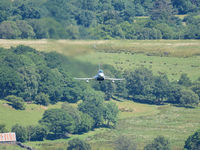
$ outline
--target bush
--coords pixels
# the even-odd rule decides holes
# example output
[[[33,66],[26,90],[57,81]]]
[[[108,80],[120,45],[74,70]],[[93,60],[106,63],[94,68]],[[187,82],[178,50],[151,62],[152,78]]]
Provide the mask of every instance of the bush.
[[[15,139],[19,142],[25,142],[27,139],[27,132],[26,128],[20,125],[17,124],[12,127],[12,132],[15,132],[16,134],[16,138],[18,139]]]
[[[65,110],[61,109],[50,109],[45,111],[42,118],[39,122],[40,123],[45,126],[46,126],[48,130],[54,134],[55,138],[59,138],[64,137],[69,133],[73,133],[74,132],[75,124],[73,119],[72,118]]]
[[[167,138],[166,140],[166,138],[162,136],[159,136],[155,138],[153,142],[145,146],[144,150],[170,150],[171,148],[170,149],[170,144],[168,140]]]
[[[118,150],[136,150],[136,146],[128,137],[124,136],[120,136],[120,138],[119,136],[115,142],[115,149]]]
[[[91,148],[89,144],[84,141],[77,138],[74,139],[70,141],[69,142],[69,148],[68,146],[67,150],[91,150]]]
[[[182,90],[181,90],[180,105],[186,107],[194,107],[198,105],[199,103],[199,98],[197,94],[196,94],[191,90],[184,89]]]
[[[23,110],[25,110],[25,104],[24,100],[20,97],[14,96],[15,95],[12,95],[8,96],[4,99],[10,102],[12,107],[16,109]]]
[[[0,124],[0,133],[3,133],[8,132],[6,128],[5,124]]]
[[[187,140],[185,142],[184,148],[188,150],[199,150],[200,148],[200,130],[199,130],[197,131],[193,134],[194,135],[189,136]]]
[[[38,126],[28,126],[27,129],[27,136],[29,141],[43,141],[43,140],[46,136],[47,135],[47,131],[44,127]]]
[[[44,93],[39,93],[35,98],[34,102],[37,104],[44,105],[44,106],[48,106],[50,102],[49,97],[50,96]]]

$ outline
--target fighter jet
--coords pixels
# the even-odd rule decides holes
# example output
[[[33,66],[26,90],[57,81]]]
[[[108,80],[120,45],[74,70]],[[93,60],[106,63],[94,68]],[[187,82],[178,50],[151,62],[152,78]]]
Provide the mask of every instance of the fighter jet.
[[[100,82],[98,83],[100,83],[105,80],[110,80],[114,83],[116,81],[124,80],[125,79],[116,78],[112,78],[105,76],[103,71],[104,70],[100,69],[100,65],[99,68],[98,73],[94,76],[90,78],[75,78],[73,79],[80,80],[85,80],[87,83],[91,80],[95,80]]]

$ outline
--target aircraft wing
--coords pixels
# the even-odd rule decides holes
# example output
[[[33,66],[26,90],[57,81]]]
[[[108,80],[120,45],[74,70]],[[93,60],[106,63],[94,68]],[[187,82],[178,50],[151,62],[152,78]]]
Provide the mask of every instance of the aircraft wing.
[[[126,80],[124,79],[120,78],[122,79],[118,78],[115,78],[105,77],[105,80],[117,81]]]
[[[93,80],[95,78],[75,78],[73,79],[80,80]]]
[[[96,79],[94,78],[73,78],[76,80],[85,80],[88,84],[89,80],[91,80]]]

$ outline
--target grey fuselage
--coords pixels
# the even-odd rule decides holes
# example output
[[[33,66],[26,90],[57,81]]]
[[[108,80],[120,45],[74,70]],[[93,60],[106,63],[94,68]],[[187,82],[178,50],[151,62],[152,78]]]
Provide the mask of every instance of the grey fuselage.
[[[99,70],[98,73],[94,78],[98,81],[103,81],[105,78],[105,74],[104,76],[103,70]]]

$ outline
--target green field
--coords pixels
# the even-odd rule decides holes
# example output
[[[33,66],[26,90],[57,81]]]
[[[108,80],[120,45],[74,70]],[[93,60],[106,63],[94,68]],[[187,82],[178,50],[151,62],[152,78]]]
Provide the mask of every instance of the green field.
[[[143,66],[152,70],[154,74],[161,74],[166,73],[171,81],[179,79],[181,73],[187,73],[191,80],[196,80],[200,75],[200,40],[143,40],[139,41],[131,40],[112,40],[100,41],[90,40],[86,41],[76,40],[75,41],[71,40],[0,40],[0,47],[10,48],[10,47],[19,45],[21,44],[30,46],[40,51],[50,52],[51,51],[55,51],[64,55],[73,57],[79,61],[88,62],[96,65],[101,64],[109,64],[113,66],[118,70],[123,71],[129,70],[133,70],[138,67]]]
[[[80,41],[58,40],[0,40],[0,47],[8,48],[12,46],[16,46],[20,44],[27,45],[37,49],[37,50],[46,52],[55,51],[67,56],[70,56],[82,62],[89,62],[96,65],[100,64],[109,64],[122,71],[133,70],[138,67],[143,66],[152,70],[154,74],[161,74],[166,73],[171,81],[179,79],[181,73],[187,73],[193,81],[200,77],[200,41],[196,40],[184,40],[136,41],[123,40],[121,41]],[[184,140],[196,130],[200,128],[200,122],[199,118],[200,112],[200,108],[191,109],[171,106],[172,105],[167,105],[159,106],[135,103],[127,100],[123,100],[121,101],[115,101],[120,109],[119,120],[116,129],[110,129],[102,128],[91,131],[82,135],[74,135],[69,139],[64,139],[51,141],[37,142],[28,142],[26,144],[38,150],[45,150],[66,149],[67,143],[71,138],[78,137],[87,141],[92,145],[92,149],[108,150],[113,148],[114,142],[117,137],[121,135],[125,135],[131,138],[137,145],[139,150],[142,148],[158,135],[162,135],[170,139],[172,150],[181,150],[184,145]],[[61,103],[47,107],[42,107],[38,105],[31,104],[27,104],[27,109],[24,111],[17,111],[13,109],[4,101],[0,101],[0,123],[5,123],[8,129],[16,123],[25,125],[37,124],[37,121],[41,118],[44,111],[49,108],[57,108],[61,107]],[[13,147],[8,146],[4,146],[4,149],[13,149]]]
[[[169,139],[171,143],[172,149],[180,150],[183,146],[186,139],[190,135],[196,130],[200,128],[200,122],[199,118],[200,110],[199,108],[191,109],[176,107],[168,105],[159,106],[143,104],[135,103],[127,100],[119,102],[115,101],[120,109],[119,122],[116,129],[108,129],[102,128],[91,131],[82,135],[75,135],[71,136],[71,138],[51,141],[37,142],[29,142],[25,144],[29,145],[38,150],[44,150],[65,149],[67,146],[67,142],[72,138],[79,137],[80,138],[88,141],[92,145],[92,149],[97,150],[98,148],[107,150],[109,149],[113,149],[114,141],[118,136],[123,135],[130,137],[136,144],[137,142],[138,149],[141,149],[154,138],[159,135],[163,135]],[[0,106],[1,114],[10,114],[5,117],[1,115],[0,122],[4,122],[8,127],[17,123],[24,125],[36,124],[41,117],[44,110],[41,106],[36,106],[32,104],[28,104],[28,109],[22,112],[13,110],[7,106],[1,100]],[[60,107],[61,103],[58,104],[44,109],[55,107]],[[11,149],[10,147],[6,149]]]

